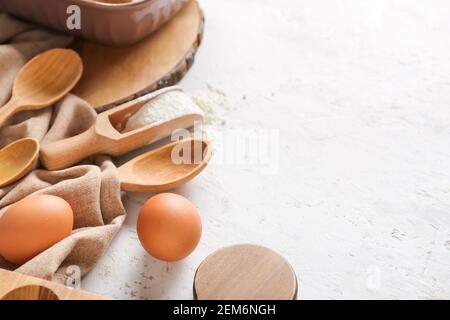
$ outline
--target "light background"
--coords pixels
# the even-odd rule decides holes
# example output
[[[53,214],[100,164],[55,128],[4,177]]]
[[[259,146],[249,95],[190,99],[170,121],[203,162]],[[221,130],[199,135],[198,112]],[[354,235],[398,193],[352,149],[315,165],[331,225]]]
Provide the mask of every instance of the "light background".
[[[135,228],[138,209],[149,195],[129,194],[125,200],[129,215],[123,229],[99,264],[82,282],[83,289],[124,299],[191,299],[193,275],[200,261],[217,248],[234,243],[259,243],[275,249],[290,261],[299,277],[299,299],[386,298],[450,298],[450,3],[445,0],[322,0],[310,1],[288,0],[279,1],[257,0],[200,0],[206,15],[205,37],[192,69],[180,85],[188,91],[201,90],[209,85],[223,90],[228,98],[227,128],[280,129],[280,165],[277,175],[264,176],[256,166],[211,166],[200,176],[177,192],[189,198],[200,210],[204,225],[203,239],[194,254],[182,262],[170,264],[158,262],[147,255],[138,243]]]

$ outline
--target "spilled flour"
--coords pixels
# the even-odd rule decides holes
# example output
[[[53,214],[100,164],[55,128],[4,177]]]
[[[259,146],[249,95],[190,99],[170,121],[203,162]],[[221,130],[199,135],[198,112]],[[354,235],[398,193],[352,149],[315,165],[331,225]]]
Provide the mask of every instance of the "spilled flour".
[[[214,124],[225,125],[226,123],[225,116],[226,118],[226,113],[229,109],[227,103],[227,98],[225,93],[220,89],[207,85],[207,90],[203,90],[196,92],[191,95],[192,98],[205,114],[205,124],[210,125]]]
[[[228,105],[228,101],[225,92],[218,88],[216,88],[208,84],[206,90],[202,90],[196,91],[191,94],[191,97],[203,112],[205,117],[201,130],[201,133],[203,137],[211,141],[215,141],[222,128],[228,122],[226,121],[227,113],[230,109]]]
[[[204,121],[200,130],[202,132],[195,132],[195,135],[201,135],[201,137],[210,141],[213,149],[213,156],[209,166],[213,166],[223,153],[223,135],[227,121],[227,115],[230,109],[227,97],[224,91],[220,89],[207,84],[206,89],[195,91],[190,94],[192,98],[204,113],[205,117]],[[201,188],[206,191],[213,190],[221,190],[221,199],[225,204],[228,200],[227,191],[222,186],[221,180],[216,174],[216,170],[208,170],[208,173],[201,176],[202,179]]]

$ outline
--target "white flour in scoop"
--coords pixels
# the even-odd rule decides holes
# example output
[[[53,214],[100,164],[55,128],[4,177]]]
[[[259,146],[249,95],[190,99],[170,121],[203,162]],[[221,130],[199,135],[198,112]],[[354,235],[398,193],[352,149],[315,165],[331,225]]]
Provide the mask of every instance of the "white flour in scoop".
[[[204,113],[200,107],[186,94],[180,91],[170,91],[152,100],[146,104],[137,112],[129,118],[123,131],[122,132],[128,132],[147,126],[157,125],[172,119],[191,114],[200,114],[204,116]]]
[[[217,128],[226,124],[226,113],[229,109],[226,95],[222,90],[208,85],[206,90],[201,90],[193,92],[190,96],[181,91],[171,91],[156,98],[146,104],[136,113],[129,118],[124,129],[119,131],[124,132],[128,132],[150,125],[156,125],[174,118],[189,114],[200,114],[204,116],[204,124],[203,129],[205,134],[210,137],[214,135],[213,133]]]

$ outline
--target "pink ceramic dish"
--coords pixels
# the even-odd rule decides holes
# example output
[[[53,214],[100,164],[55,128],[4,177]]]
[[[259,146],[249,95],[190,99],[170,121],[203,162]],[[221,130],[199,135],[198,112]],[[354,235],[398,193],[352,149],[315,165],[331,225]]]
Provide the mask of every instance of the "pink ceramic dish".
[[[0,10],[34,22],[103,44],[113,46],[127,46],[135,43],[147,36],[158,28],[178,12],[190,0],[136,0],[132,1],[122,0],[114,0],[121,3],[104,3],[99,1],[79,0],[0,0]],[[68,8],[73,5],[80,8],[81,30],[69,30],[67,22],[72,12],[67,14]]]

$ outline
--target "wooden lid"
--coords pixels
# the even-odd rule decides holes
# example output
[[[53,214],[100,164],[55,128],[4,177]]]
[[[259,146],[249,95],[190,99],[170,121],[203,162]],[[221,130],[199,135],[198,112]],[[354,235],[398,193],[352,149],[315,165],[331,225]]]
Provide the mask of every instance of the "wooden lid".
[[[290,264],[281,256],[275,252],[262,246],[245,244],[227,247],[219,250],[208,256],[201,264],[196,273],[194,281],[194,295],[196,299],[201,300],[292,300],[296,299],[297,293],[297,281],[295,273]]]

